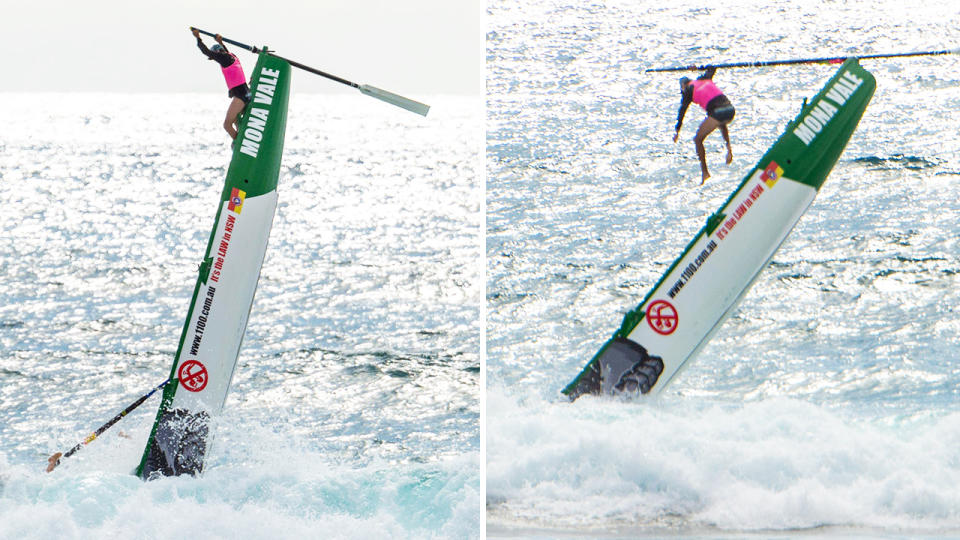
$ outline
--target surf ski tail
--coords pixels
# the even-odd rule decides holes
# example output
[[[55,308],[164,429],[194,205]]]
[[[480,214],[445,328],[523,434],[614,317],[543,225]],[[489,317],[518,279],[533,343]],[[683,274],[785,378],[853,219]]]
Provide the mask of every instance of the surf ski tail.
[[[789,124],[786,130],[747,175],[723,205],[716,211],[635,309],[626,314],[620,327],[572,382],[561,391],[572,400],[584,394],[655,394],[664,389],[708,341],[739,302],[811,203],[854,132],[876,88],[875,78],[860,66],[857,59],[849,59]]]
[[[242,341],[255,293],[278,200],[277,185],[284,141],[290,82],[290,66],[286,61],[261,51],[250,82],[252,99],[243,113],[224,187],[216,208],[216,215],[170,373],[171,383],[165,387],[159,408],[136,474],[145,480],[161,475],[200,474],[209,444],[209,420],[221,411],[235,370]]]

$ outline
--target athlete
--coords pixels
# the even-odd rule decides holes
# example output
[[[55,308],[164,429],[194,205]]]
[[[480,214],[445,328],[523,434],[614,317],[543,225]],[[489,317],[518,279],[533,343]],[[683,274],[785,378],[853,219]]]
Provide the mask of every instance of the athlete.
[[[710,175],[706,163],[705,150],[703,142],[710,133],[719,127],[727,148],[726,164],[731,164],[733,157],[727,126],[734,119],[735,109],[729,100],[712,81],[716,68],[711,67],[695,80],[691,81],[688,77],[681,77],[680,82],[682,99],[678,115],[673,141],[677,142],[684,116],[691,101],[701,106],[706,111],[707,116],[700,125],[694,139],[697,154],[701,165],[702,185]]]
[[[251,98],[251,94],[239,59],[227,50],[220,35],[215,36],[217,43],[208,49],[201,40],[198,29],[191,28],[193,34],[197,39],[198,48],[206,55],[208,59],[216,61],[221,67],[228,89],[228,94],[232,99],[227,112],[223,126],[233,139],[237,137],[238,127],[237,119]]]

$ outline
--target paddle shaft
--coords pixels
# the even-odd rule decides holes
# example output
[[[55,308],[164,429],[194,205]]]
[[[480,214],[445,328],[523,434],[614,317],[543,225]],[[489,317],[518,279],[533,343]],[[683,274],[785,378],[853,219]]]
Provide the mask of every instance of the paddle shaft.
[[[849,58],[868,59],[909,57],[916,56],[929,56],[959,53],[960,49],[901,53],[826,57],[769,61],[746,62],[719,64],[709,64],[697,66],[690,66],[646,69],[644,72],[697,71],[712,68],[726,68],[759,67],[811,63],[821,63],[828,62],[839,63]]]
[[[126,415],[138,407],[156,392],[175,379],[168,379],[143,396],[138,399],[123,410],[109,421],[95,431],[85,439],[60,456],[55,455],[48,460],[51,463],[46,472],[52,471],[60,462],[60,460],[71,456],[87,444],[93,441],[100,435],[119,421]]]
[[[290,65],[309,72],[357,89],[361,88],[359,84],[340,77],[280,56],[273,53],[267,50],[267,54],[288,62]],[[221,36],[221,39],[225,42],[245,49],[254,53],[259,53],[261,49]],[[196,29],[201,33],[216,38],[216,34],[197,28],[191,27],[191,29]]]
[[[231,39],[220,36],[220,39],[230,44],[238,46],[254,53],[259,53],[260,49]],[[216,38],[216,34],[194,27],[190,27],[191,30],[196,30],[200,33],[207,35],[207,36]]]

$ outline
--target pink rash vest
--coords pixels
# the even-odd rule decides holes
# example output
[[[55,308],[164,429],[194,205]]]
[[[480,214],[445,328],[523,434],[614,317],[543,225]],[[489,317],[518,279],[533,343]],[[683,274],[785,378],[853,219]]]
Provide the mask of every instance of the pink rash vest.
[[[697,79],[690,82],[694,89],[693,94],[693,101],[706,110],[708,104],[713,98],[722,94],[721,90],[709,79]]]
[[[247,82],[240,62],[236,56],[232,53],[230,55],[234,60],[234,62],[228,66],[221,68],[228,88],[228,90]]]

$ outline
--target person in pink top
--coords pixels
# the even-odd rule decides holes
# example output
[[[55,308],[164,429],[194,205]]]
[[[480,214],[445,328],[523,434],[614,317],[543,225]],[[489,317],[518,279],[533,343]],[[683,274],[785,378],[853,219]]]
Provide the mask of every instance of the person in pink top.
[[[238,117],[252,97],[242,67],[238,58],[227,50],[220,35],[215,36],[217,43],[208,49],[202,41],[198,29],[192,29],[192,33],[196,37],[198,48],[206,55],[208,59],[216,61],[221,67],[228,89],[228,95],[232,100],[229,106],[223,126],[230,136],[235,140],[238,130]]]
[[[707,167],[703,142],[708,135],[719,127],[727,148],[726,164],[730,164],[734,160],[727,126],[734,119],[735,109],[729,100],[711,80],[717,68],[711,67],[695,80],[691,81],[688,77],[681,77],[680,82],[682,99],[675,128],[676,132],[672,140],[677,141],[685,113],[691,102],[695,102],[706,111],[707,116],[700,125],[694,138],[696,150],[701,166],[702,179],[701,186],[710,175]]]

